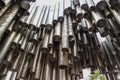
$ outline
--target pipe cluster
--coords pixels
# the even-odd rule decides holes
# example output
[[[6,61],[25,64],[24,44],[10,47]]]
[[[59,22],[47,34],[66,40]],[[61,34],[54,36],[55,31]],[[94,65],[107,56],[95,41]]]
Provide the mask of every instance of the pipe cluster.
[[[0,0],[0,58],[0,80],[78,80],[83,78],[83,69],[87,68],[91,68],[91,73],[92,75],[97,68],[100,72],[100,73],[105,75],[106,80],[117,80],[117,76],[120,72],[120,27],[119,29],[120,23],[120,0],[62,0],[54,5],[45,5],[37,6],[34,0],[27,0],[22,1],[16,0]],[[103,37],[105,39],[103,42]]]

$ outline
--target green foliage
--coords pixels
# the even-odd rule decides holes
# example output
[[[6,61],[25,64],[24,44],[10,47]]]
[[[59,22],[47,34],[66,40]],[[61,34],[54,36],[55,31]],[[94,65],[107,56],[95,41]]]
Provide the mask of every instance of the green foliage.
[[[102,74],[100,74],[99,70],[96,70],[94,74],[91,75],[91,79],[89,80],[105,80],[105,76]]]

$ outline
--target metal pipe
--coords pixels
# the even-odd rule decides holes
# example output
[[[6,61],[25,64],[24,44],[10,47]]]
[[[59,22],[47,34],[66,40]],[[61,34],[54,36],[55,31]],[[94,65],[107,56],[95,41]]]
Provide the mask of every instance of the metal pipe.
[[[49,16],[50,6],[47,6],[45,12],[44,16],[41,23],[41,26],[45,27],[47,22],[48,16]]]
[[[0,10],[0,18],[6,11],[7,10],[8,10],[11,4],[9,2],[9,4],[5,6],[5,7]]]
[[[87,3],[90,11],[95,11],[96,9],[95,5],[93,1],[94,0],[87,0]]]
[[[35,8],[34,6],[30,14],[25,20],[26,25],[28,26],[34,14],[37,7],[36,6],[35,4]]]
[[[73,0],[73,3],[75,7],[80,4],[79,1],[80,0]]]
[[[59,22],[63,22],[64,20],[63,14],[64,8],[64,0],[60,1],[59,13],[58,20]]]
[[[53,45],[53,28],[50,33],[49,39],[48,46],[50,49]]]
[[[52,5],[50,7],[48,18],[47,20],[45,29],[48,31],[51,31],[53,27],[53,23],[54,15],[55,7],[56,6]]]
[[[53,24],[57,24],[58,20],[59,19],[57,19],[59,14],[59,10],[60,4],[58,2],[55,6],[54,16],[53,20]]]
[[[66,69],[68,66],[68,53],[67,52],[63,52],[62,49],[61,45],[60,45],[59,58],[59,68],[62,69]]]
[[[120,24],[120,14],[119,16],[118,12],[114,11],[116,10],[111,9],[110,5],[107,0],[105,0],[107,4],[109,9],[114,16],[114,17],[118,24]]]
[[[63,11],[65,15],[70,15],[72,9],[71,6],[71,0],[64,0],[64,11]]]
[[[49,58],[49,55],[47,55],[47,58],[45,66],[44,78],[42,79],[46,80],[50,80],[51,78],[51,63],[50,65],[51,62]]]
[[[82,9],[86,11],[88,10],[88,5],[86,0],[79,0],[81,8]]]
[[[15,24],[16,24],[16,21],[14,19],[7,28],[5,32],[8,33],[12,32],[13,29]]]
[[[41,71],[42,67],[41,69],[42,63],[42,61],[43,57],[42,59],[43,55],[41,51],[38,58],[38,63],[36,69],[35,75],[35,79],[40,79],[40,74],[43,74],[41,73],[42,69]]]
[[[36,49],[35,50],[35,56],[33,60],[33,63],[31,71],[33,73],[37,72],[36,71],[36,67],[38,59],[39,56],[37,55],[42,54],[40,51],[40,50],[42,43],[40,41],[37,45]]]
[[[91,14],[92,12],[92,17],[95,22],[95,23],[97,26],[98,27],[105,27],[103,26],[107,25],[107,21],[106,20],[100,12],[96,11],[92,11]]]
[[[5,59],[3,63],[7,65],[11,65],[12,63],[12,62],[14,55],[14,50],[10,50],[9,49],[8,54]]]
[[[57,72],[57,64],[56,63],[54,64],[53,62],[52,69],[52,73],[51,80],[56,80],[58,75]]]
[[[61,29],[62,25],[59,21],[55,26],[54,30],[54,34],[53,39],[55,41],[59,41],[60,43],[61,39],[61,31],[62,27]]]
[[[49,37],[49,33],[45,32],[45,34],[43,42],[42,51],[46,53],[48,53],[48,47]]]
[[[24,15],[30,15],[30,14],[32,10],[35,6],[36,4],[33,2],[30,3],[30,8],[24,12]]]
[[[0,39],[1,39],[3,34],[7,28],[8,26],[11,22],[17,13],[20,7],[18,7],[20,6],[16,4],[16,5],[10,7],[9,10],[8,9],[2,17],[1,16],[0,23]]]
[[[28,69],[29,63],[30,58],[33,58],[30,56],[31,55],[27,56],[23,67],[22,70],[21,75],[21,79],[25,79],[26,78]]]
[[[18,52],[18,54],[15,59],[14,58],[13,64],[10,70],[12,70],[14,73],[14,71],[18,71],[18,67],[20,59],[21,59],[22,53],[23,52]]]
[[[26,9],[24,10],[28,10],[30,7],[30,2],[28,1],[22,0],[20,3],[21,8]]]
[[[1,68],[0,76],[3,77],[5,77],[7,75],[8,67],[6,66],[5,68],[5,65],[2,65]]]
[[[76,5],[76,10],[77,14],[76,15],[79,23],[83,17],[82,11],[79,5],[77,7]]]
[[[92,32],[96,29],[95,28],[93,25],[91,20],[89,19],[85,19],[87,27],[90,32]]]
[[[0,0],[0,8],[3,8],[11,3],[11,0]]]
[[[66,76],[66,70],[64,69],[59,69],[59,80],[67,80],[67,76],[66,78],[67,74]]]
[[[52,57],[52,61],[55,62],[57,61],[57,52],[59,51],[55,50],[54,49]]]
[[[70,16],[68,16],[68,22],[67,20],[68,28],[68,39],[71,40],[73,38],[74,34],[72,26],[72,20]]]
[[[1,48],[0,46],[0,64],[1,64],[6,55],[9,48],[16,35],[16,31],[15,33],[14,31],[9,35],[8,36],[2,46]]]
[[[68,29],[67,20],[67,16],[64,16],[64,21],[62,29],[62,51],[68,52],[69,45],[68,44]]]
[[[105,9],[107,5],[105,1],[103,0],[93,0],[93,1],[95,5],[98,10],[104,10]]]
[[[29,24],[35,27],[36,29],[38,22],[40,15],[41,17],[42,8],[44,8],[40,6],[36,6],[36,9],[31,19]]]
[[[25,61],[27,57],[27,52],[24,52],[23,59],[21,61],[21,65],[19,67],[19,71],[16,76],[16,79],[19,80],[21,77],[23,66],[24,68]]]

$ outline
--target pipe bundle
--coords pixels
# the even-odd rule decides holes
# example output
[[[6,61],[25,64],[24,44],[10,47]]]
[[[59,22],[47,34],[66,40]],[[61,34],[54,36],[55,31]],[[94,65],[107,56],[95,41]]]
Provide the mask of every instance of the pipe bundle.
[[[120,27],[119,29],[120,23],[120,0],[62,0],[54,5],[45,5],[37,6],[33,0],[16,1],[4,0],[0,0],[0,6],[1,10],[0,11],[0,80],[78,80],[83,78],[83,69],[88,68],[92,69],[90,70],[92,75],[97,68],[100,72],[100,73],[105,75],[106,80],[117,80],[117,76],[120,70]],[[103,41],[103,37],[106,39]]]

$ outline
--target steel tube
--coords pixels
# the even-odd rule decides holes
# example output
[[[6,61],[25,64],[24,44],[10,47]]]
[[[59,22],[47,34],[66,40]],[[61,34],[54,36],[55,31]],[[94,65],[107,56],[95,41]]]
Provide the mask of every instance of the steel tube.
[[[31,71],[33,73],[37,72],[36,71],[36,67],[38,59],[39,55],[38,57],[39,53],[41,54],[40,50],[41,46],[41,42],[40,41],[37,45],[36,50],[35,48],[36,52],[35,50],[35,56],[33,60],[33,65]]]
[[[43,74],[41,73],[42,69],[41,71],[42,67],[41,69],[42,63],[42,61],[43,57],[42,59],[43,55],[41,51],[38,58],[38,63],[36,69],[35,75],[35,79],[40,79],[40,74]]]
[[[61,47],[60,45],[59,58],[59,68],[62,69],[66,69],[68,66],[68,53],[67,52],[63,52]]]
[[[87,0],[87,5],[88,3],[89,10],[93,11],[96,10],[95,4],[94,4],[93,0]]]
[[[105,1],[103,0],[93,0],[93,1],[95,5],[98,10],[104,10],[106,7],[107,6]]]
[[[20,7],[18,6],[20,5],[15,5],[13,6],[6,12],[5,13],[1,18],[0,23],[0,39],[1,39],[3,34],[7,28],[8,26],[11,22],[17,13]]]
[[[53,5],[54,6],[50,6],[50,8],[48,18],[47,20],[45,29],[48,31],[51,31],[53,27],[53,22],[54,16],[55,6]]]
[[[88,10],[88,5],[86,0],[79,0],[81,8],[82,9],[86,11]]]
[[[66,78],[67,74],[66,76],[66,70],[64,69],[59,69],[59,80],[67,80],[67,76]]]
[[[3,8],[11,3],[11,0],[0,0],[0,8]]]
[[[92,11],[91,13],[92,13],[93,20],[94,20],[96,25],[99,27],[105,27],[103,26],[107,25],[107,21],[106,20],[100,12],[96,11]]]
[[[58,20],[59,19],[57,19],[59,14],[59,10],[60,4],[58,2],[55,6],[54,16],[53,20],[53,24],[57,24]]]
[[[53,41],[61,41],[61,29],[62,25],[59,21],[55,26],[53,39],[55,40]]]
[[[12,32],[7,38],[0,49],[0,64],[1,64],[3,60],[6,55],[9,48],[16,35],[16,32]]]
[[[63,22],[64,18],[63,16],[64,6],[64,0],[60,1],[59,13],[58,20],[59,22]]]
[[[67,16],[64,16],[64,21],[62,29],[62,51],[68,52],[69,45],[68,44],[68,29],[67,20]]]
[[[49,55],[47,55],[47,58],[45,66],[44,79],[45,80],[50,80],[51,78],[51,66],[49,58]]]

